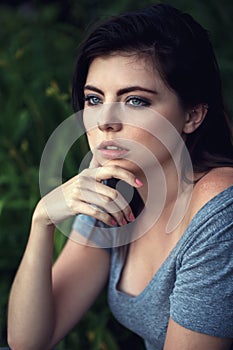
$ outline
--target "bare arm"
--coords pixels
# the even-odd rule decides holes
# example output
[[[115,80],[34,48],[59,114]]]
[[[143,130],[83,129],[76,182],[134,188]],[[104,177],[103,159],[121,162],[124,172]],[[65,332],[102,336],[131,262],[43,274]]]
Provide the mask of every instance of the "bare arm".
[[[65,248],[56,263],[53,270],[53,292],[56,310],[56,319],[57,321],[51,344],[53,345],[65,335],[81,318],[96,299],[99,293],[103,288],[109,276],[110,260],[110,255],[106,250],[81,245],[69,240],[67,243]]]
[[[54,323],[54,308],[51,290],[52,290],[51,275],[53,244],[53,227],[42,228],[33,224],[29,241],[19,269],[12,287],[9,301],[8,316],[8,341],[12,349],[40,349],[34,345],[39,343],[42,347],[46,345],[53,331]]]
[[[231,346],[233,340],[228,338],[221,338],[215,337],[200,333],[192,331],[181,326],[171,319],[169,321],[164,349],[165,350],[230,350]]]
[[[100,178],[96,179],[93,169],[89,169],[66,183],[40,201],[33,216],[31,231],[27,247],[12,287],[9,301],[8,322],[8,330],[9,344],[13,350],[34,350],[49,349],[63,337],[80,319],[93,302],[105,284],[109,269],[109,256],[106,251],[96,248],[84,246],[69,240],[52,271],[52,264],[54,225],[51,221],[51,216],[55,224],[75,214],[81,213],[90,215],[106,223],[111,225],[112,216],[108,212],[108,207],[111,202],[116,208],[114,215],[115,221],[121,224],[124,217],[128,219],[131,213],[129,206],[125,206],[125,201],[121,202],[118,195],[118,203],[113,202],[117,195],[116,191],[102,184],[101,180],[112,176],[121,178],[132,185],[136,184],[134,176],[128,172],[117,167],[99,168]],[[64,202],[58,201],[62,190]],[[50,214],[48,217],[47,208]]]
[[[8,318],[9,330],[9,344],[14,350],[21,349],[27,350],[32,349],[49,349],[67,334],[68,332],[81,318],[94,301],[105,284],[108,275],[109,267],[109,254],[101,249],[83,246],[70,240],[69,239],[51,274],[52,260],[53,232],[47,232],[38,228],[33,228],[29,243],[20,267],[14,282],[10,297]],[[45,235],[50,235],[49,240]]]

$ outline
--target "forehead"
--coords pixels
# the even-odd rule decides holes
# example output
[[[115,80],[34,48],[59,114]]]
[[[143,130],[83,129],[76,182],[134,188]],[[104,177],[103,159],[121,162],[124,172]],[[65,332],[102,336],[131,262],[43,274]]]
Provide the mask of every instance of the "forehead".
[[[87,82],[92,81],[107,82],[108,78],[113,79],[112,83],[120,79],[122,82],[130,80],[137,82],[150,81],[151,83],[156,80],[161,80],[160,74],[156,68],[154,63],[149,55],[141,55],[125,53],[114,53],[112,54],[98,57],[94,59],[90,65],[87,76]]]

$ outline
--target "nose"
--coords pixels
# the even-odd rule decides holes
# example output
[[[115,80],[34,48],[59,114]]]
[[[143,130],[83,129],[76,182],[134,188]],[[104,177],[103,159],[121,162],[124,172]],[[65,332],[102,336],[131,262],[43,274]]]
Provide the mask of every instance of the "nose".
[[[121,130],[123,126],[122,123],[120,116],[120,112],[118,106],[114,104],[111,105],[106,106],[104,106],[99,114],[97,123],[99,130],[103,131],[108,131],[117,132]]]

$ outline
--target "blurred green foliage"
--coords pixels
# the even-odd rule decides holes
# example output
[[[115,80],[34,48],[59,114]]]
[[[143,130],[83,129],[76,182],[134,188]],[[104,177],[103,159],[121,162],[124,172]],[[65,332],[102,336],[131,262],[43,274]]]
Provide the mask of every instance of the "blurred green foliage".
[[[95,0],[65,1],[27,1],[1,2],[0,7],[0,154],[0,277],[0,346],[6,346],[6,314],[8,297],[11,283],[24,251],[30,227],[30,219],[36,203],[40,197],[38,182],[38,172],[42,151],[51,133],[65,118],[72,114],[70,97],[72,73],[79,43],[88,28],[96,19],[131,9],[140,8],[157,2],[146,0],[120,0],[113,2]],[[232,90],[233,86],[233,47],[232,43],[233,23],[233,2],[226,0],[220,2],[216,0],[197,1],[173,0],[170,4],[189,12],[207,28],[210,32],[222,73],[224,92],[228,109],[233,114]],[[127,331],[112,318],[106,303],[106,293],[103,293],[78,327],[71,332],[57,347],[58,350],[68,349],[113,350],[133,348],[137,350],[143,349],[142,341]],[[73,149],[65,166],[65,177],[72,177],[76,172],[80,162],[88,149],[83,139],[78,149]],[[57,231],[55,238],[55,259],[63,246],[66,237]]]

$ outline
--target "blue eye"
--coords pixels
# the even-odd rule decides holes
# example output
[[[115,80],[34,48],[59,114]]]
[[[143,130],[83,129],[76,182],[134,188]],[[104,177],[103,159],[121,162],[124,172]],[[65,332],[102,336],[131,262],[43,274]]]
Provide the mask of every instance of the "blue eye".
[[[126,100],[126,102],[127,104],[134,107],[142,107],[149,106],[150,104],[150,102],[146,99],[140,97],[134,96],[130,97]]]
[[[100,104],[102,104],[102,102],[100,98],[98,96],[94,95],[88,95],[84,97],[84,101],[87,102],[88,107],[89,106],[94,106]]]

